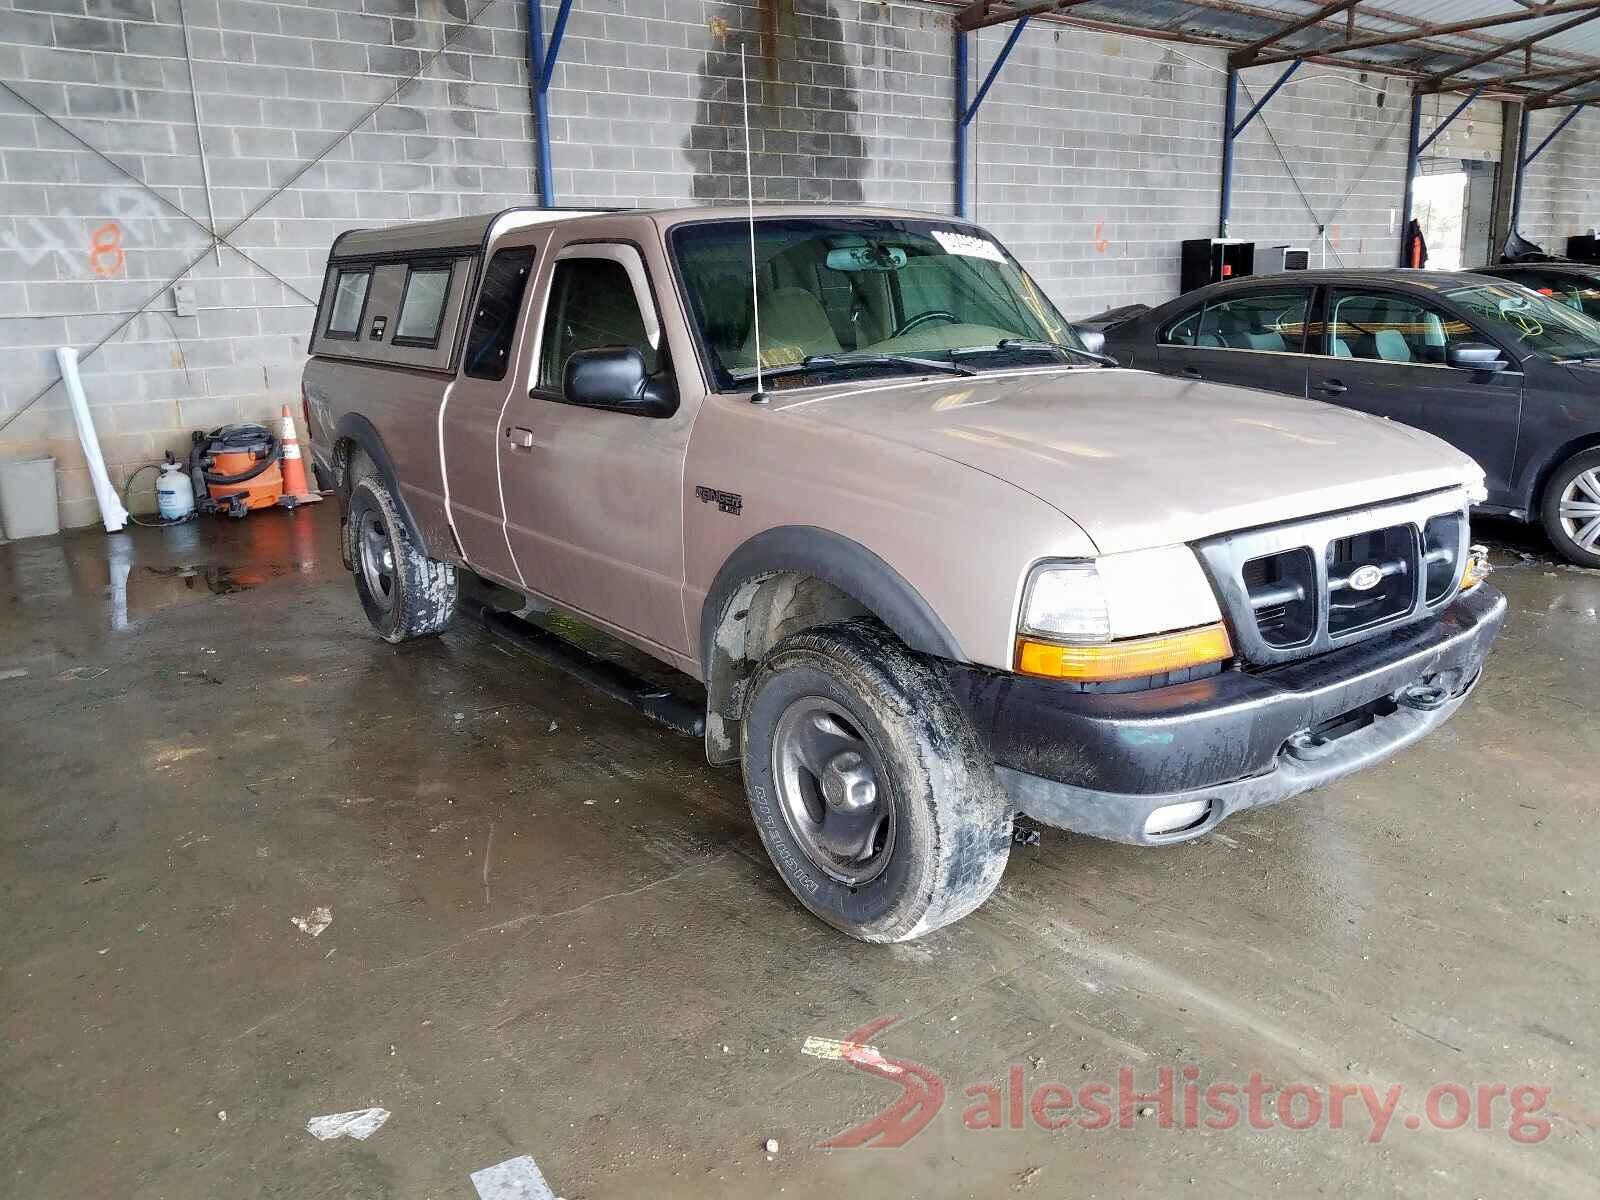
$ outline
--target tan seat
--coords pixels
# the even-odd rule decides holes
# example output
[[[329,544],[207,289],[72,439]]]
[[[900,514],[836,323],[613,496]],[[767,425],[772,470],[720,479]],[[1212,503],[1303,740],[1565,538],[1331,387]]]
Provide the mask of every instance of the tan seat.
[[[771,367],[797,363],[807,356],[838,353],[842,347],[822,305],[810,291],[799,287],[782,287],[759,296],[759,305],[762,367]],[[753,366],[756,360],[754,329],[740,351],[740,363]]]

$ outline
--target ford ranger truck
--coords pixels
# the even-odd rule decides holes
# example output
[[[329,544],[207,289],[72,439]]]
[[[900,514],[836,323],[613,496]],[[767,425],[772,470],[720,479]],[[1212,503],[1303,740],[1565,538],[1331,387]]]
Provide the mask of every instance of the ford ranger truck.
[[[1474,461],[1424,432],[1321,403],[1120,369],[1080,337],[998,241],[966,221],[866,208],[767,207],[590,213],[534,209],[342,234],[331,250],[303,381],[314,463],[341,503],[344,556],[371,624],[390,642],[439,633],[450,621],[467,574],[603,631],[704,684],[703,742],[711,763],[741,765],[753,820],[777,870],[805,908],[845,933],[875,943],[915,938],[974,911],[1001,879],[1017,818],[1147,847],[1200,838],[1233,813],[1305,793],[1393,755],[1449,719],[1476,685],[1506,609],[1469,542],[1468,507],[1485,493]]]

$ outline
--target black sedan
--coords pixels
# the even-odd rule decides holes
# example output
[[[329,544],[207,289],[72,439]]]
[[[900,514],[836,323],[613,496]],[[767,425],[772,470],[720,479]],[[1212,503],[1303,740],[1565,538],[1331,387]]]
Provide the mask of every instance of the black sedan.
[[[1254,387],[1336,404],[1407,423],[1433,433],[1474,457],[1486,473],[1489,496],[1483,510],[1541,522],[1558,551],[1573,563],[1600,568],[1600,323],[1576,309],[1510,281],[1482,274],[1394,270],[1304,271],[1231,280],[1199,289],[1158,307],[1116,310],[1081,324],[1105,332],[1105,351],[1127,366],[1178,376]]]

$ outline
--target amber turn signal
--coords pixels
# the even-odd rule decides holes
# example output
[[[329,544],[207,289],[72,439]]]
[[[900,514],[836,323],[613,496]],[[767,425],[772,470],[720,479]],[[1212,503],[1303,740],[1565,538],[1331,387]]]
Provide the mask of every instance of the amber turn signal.
[[[1233,649],[1224,624],[1219,623],[1176,633],[1087,645],[1065,645],[1018,637],[1016,645],[1015,668],[1020,674],[1081,682],[1112,681],[1140,678],[1225,660],[1232,657]]]
[[[1475,544],[1470,547],[1464,565],[1459,590],[1463,593],[1475,587],[1483,581],[1493,569],[1488,560],[1488,552],[1485,546]]]

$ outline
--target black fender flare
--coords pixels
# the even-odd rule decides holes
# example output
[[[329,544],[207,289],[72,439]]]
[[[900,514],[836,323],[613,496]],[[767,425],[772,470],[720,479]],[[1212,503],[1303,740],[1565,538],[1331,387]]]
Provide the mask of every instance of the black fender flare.
[[[811,526],[780,526],[763,531],[744,542],[725,561],[714,580],[701,611],[699,639],[701,669],[709,673],[714,656],[716,632],[739,588],[753,580],[789,572],[818,578],[854,598],[915,651],[955,661],[965,661],[959,643],[925,599],[892,566],[863,545],[831,531]]]
[[[335,442],[348,439],[365,452],[373,462],[389,491],[414,545],[424,548],[427,544],[401,489],[398,473],[378,431],[365,416],[351,411],[340,418],[335,431]],[[342,511],[348,504],[348,491],[340,489],[339,496]]]

